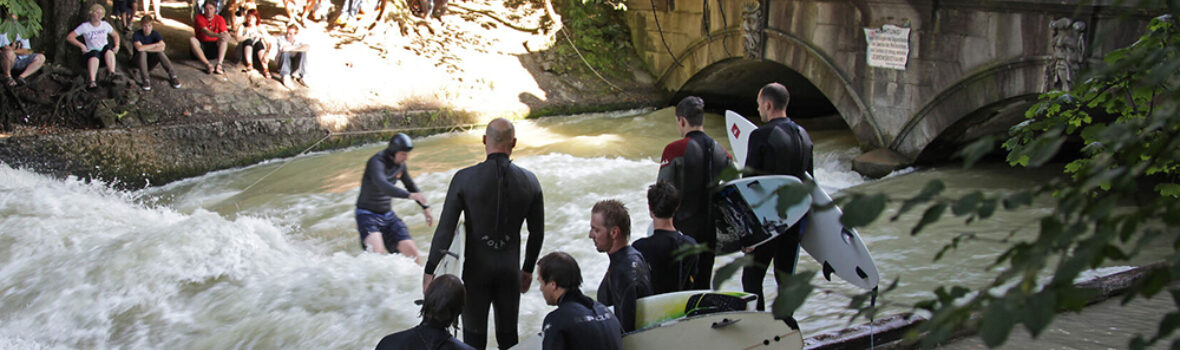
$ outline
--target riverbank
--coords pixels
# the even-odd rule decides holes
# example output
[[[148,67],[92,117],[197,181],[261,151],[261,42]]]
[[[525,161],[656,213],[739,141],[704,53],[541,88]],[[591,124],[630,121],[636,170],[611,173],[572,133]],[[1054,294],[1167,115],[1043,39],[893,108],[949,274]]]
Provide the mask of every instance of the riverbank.
[[[0,138],[0,161],[45,173],[111,180],[126,188],[160,184],[212,171],[313,150],[331,149],[384,139],[401,130],[421,135],[477,125],[499,116],[516,119],[562,114],[666,105],[667,95],[652,85],[652,77],[631,57],[621,57],[629,71],[607,74],[586,70],[585,63],[552,50],[563,32],[523,31],[481,13],[493,13],[536,28],[546,12],[530,2],[485,1],[478,4],[462,3],[440,19],[382,23],[361,20],[359,29],[330,27],[329,20],[305,21],[302,34],[314,44],[304,85],[283,86],[275,73],[269,80],[257,71],[245,71],[228,57],[224,75],[208,75],[200,63],[188,57],[188,2],[163,2],[163,17],[155,27],[165,38],[183,87],[170,89],[161,70],[154,71],[151,91],[140,90],[140,81],[116,77],[91,92],[74,88],[81,80],[58,66],[34,77],[30,85],[12,90],[28,123],[18,123]],[[259,1],[259,9],[268,31],[277,36],[288,21],[279,3]]]

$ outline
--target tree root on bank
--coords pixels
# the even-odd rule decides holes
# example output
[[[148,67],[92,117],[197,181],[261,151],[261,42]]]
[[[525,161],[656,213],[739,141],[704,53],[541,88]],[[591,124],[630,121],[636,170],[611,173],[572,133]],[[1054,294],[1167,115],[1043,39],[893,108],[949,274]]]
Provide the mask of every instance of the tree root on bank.
[[[523,26],[497,16],[493,10],[477,9],[471,8],[455,3],[448,3],[448,9],[456,8],[464,11],[470,13],[483,15],[497,21],[506,26],[515,30],[536,34],[544,32],[554,32],[555,28],[548,28],[543,25],[533,28]],[[554,11],[550,0],[545,0],[546,12],[545,16],[550,23],[559,24],[561,22]]]

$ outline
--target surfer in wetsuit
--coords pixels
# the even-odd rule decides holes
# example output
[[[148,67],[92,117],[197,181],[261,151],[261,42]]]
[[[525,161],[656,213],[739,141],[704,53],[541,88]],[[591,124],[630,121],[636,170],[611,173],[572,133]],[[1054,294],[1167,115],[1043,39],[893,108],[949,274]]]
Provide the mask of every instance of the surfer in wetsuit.
[[[464,307],[466,296],[466,291],[461,281],[453,275],[443,275],[436,279],[430,288],[426,291],[420,314],[423,320],[419,325],[407,330],[388,335],[382,339],[376,347],[376,350],[409,350],[426,349],[449,350],[475,350],[470,346],[462,343],[448,332],[447,327],[458,327],[458,319]]]
[[[398,252],[417,261],[419,257],[418,249],[411,238],[405,224],[391,209],[391,198],[408,198],[414,200],[423,208],[427,226],[432,225],[433,217],[425,198],[421,193],[408,172],[406,163],[413,148],[413,144],[409,136],[403,133],[399,133],[391,138],[387,148],[372,156],[367,162],[356,204],[355,216],[363,249],[379,253],[389,253],[389,247],[395,247]],[[400,179],[405,189],[397,187],[396,182]]]
[[[488,307],[495,308],[496,339],[500,348],[505,349],[517,344],[517,325],[520,296],[529,289],[536,259],[539,253],[544,235],[544,217],[542,189],[533,173],[512,163],[509,157],[516,143],[513,124],[506,119],[498,118],[489,123],[483,139],[487,156],[485,161],[457,172],[452,179],[433,239],[423,278],[423,290],[427,289],[431,283],[436,268],[453,241],[460,214],[465,214],[464,235],[466,249],[462,277],[470,293],[463,314],[463,341],[479,349],[486,348]],[[521,227],[526,218],[529,233],[522,266],[520,261]]]
[[[652,294],[649,267],[640,252],[629,245],[630,223],[626,207],[618,200],[604,200],[596,203],[592,209],[591,227],[589,235],[598,251],[608,253],[610,264],[597,292],[597,300],[607,306],[614,306],[614,312],[625,332],[635,331],[636,327],[636,299]]]
[[[778,83],[769,83],[761,89],[757,98],[758,110],[764,125],[751,132],[748,147],[746,166],[761,174],[790,175],[805,180],[804,174],[813,175],[813,145],[807,131],[786,116],[786,110],[790,96],[786,87]],[[799,248],[799,233],[805,218],[785,232],[750,251],[743,250],[754,256],[754,264],[743,268],[742,283],[744,291],[758,295],[757,309],[762,311],[765,307],[762,283],[768,267],[773,260],[776,282],[781,284],[779,273],[794,274]]]
[[[542,332],[542,349],[547,350],[581,349],[596,350],[622,350],[621,338],[623,332],[619,321],[607,307],[583,294],[579,287],[582,282],[581,272],[575,258],[563,252],[552,252],[543,257],[537,262],[539,287],[547,304],[559,307],[544,317]]]
[[[679,195],[677,189],[667,182],[658,182],[649,187],[647,194],[649,213],[653,221],[654,233],[649,237],[642,238],[632,243],[633,248],[641,252],[650,269],[651,284],[654,294],[659,294],[692,289],[691,276],[696,270],[699,255],[687,255],[677,259],[677,251],[697,244],[693,238],[678,232],[674,226],[674,215],[680,203]]]
[[[676,213],[673,221],[675,228],[692,238],[699,243],[707,245],[708,249],[698,254],[698,261],[695,272],[692,277],[692,289],[712,289],[711,282],[716,244],[716,230],[713,220],[710,190],[717,182],[717,178],[721,172],[731,161],[731,157],[724,148],[704,132],[704,102],[700,97],[690,96],[679,101],[675,110],[677,127],[683,138],[667,145],[662,154],[657,181],[670,182],[680,193],[680,206]]]

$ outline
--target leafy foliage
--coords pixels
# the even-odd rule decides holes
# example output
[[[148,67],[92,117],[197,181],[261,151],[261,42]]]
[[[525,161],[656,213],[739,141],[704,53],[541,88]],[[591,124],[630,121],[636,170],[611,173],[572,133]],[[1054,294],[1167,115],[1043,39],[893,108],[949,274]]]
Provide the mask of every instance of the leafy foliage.
[[[8,14],[14,14],[18,17],[17,21],[6,15],[0,18],[0,33],[6,33],[9,35],[8,40],[14,40],[16,34],[25,39],[38,36],[42,29],[41,19],[42,17],[42,11],[39,5],[32,0],[0,0],[0,12]]]
[[[616,77],[626,77],[628,59],[634,56],[631,44],[630,31],[622,16],[627,9],[625,1],[591,0],[555,0],[554,4],[557,11],[561,13],[565,28],[555,36],[554,50],[560,60],[581,60],[563,37],[567,35],[588,63],[595,69],[604,74]],[[581,63],[565,65],[582,69]]]

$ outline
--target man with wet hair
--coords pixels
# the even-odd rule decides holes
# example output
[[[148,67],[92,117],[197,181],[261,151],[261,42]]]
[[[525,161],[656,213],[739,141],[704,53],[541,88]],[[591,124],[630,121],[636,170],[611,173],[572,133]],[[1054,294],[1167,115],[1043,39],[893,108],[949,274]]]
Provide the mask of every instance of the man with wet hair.
[[[542,349],[549,350],[580,349],[607,350],[622,350],[622,329],[618,320],[606,306],[584,295],[580,290],[582,280],[580,268],[573,257],[563,252],[553,252],[543,257],[537,262],[539,287],[547,304],[559,307],[545,316],[542,331]]]
[[[428,288],[433,279],[433,273],[453,241],[460,214],[464,215],[465,260],[463,266],[463,280],[470,291],[468,303],[463,315],[463,341],[479,349],[485,348],[487,341],[487,322],[489,307],[495,308],[495,326],[497,343],[503,350],[518,343],[517,329],[520,295],[528,291],[532,280],[532,273],[544,236],[544,213],[542,189],[535,175],[531,172],[512,163],[509,157],[516,144],[514,128],[510,121],[498,117],[488,124],[483,140],[487,157],[485,161],[457,172],[450,183],[442,212],[434,236],[423,276],[423,289]],[[521,259],[521,228],[526,219],[529,234],[522,264]]]
[[[764,125],[751,132],[749,141],[746,167],[754,170],[760,174],[790,175],[805,180],[813,174],[813,145],[807,131],[786,116],[786,109],[789,102],[789,93],[785,86],[778,83],[769,83],[760,90],[757,100],[759,114]],[[758,295],[757,310],[764,310],[765,306],[762,283],[767,270],[773,260],[776,283],[780,283],[780,273],[793,274],[795,269],[799,247],[800,224],[796,224],[778,236],[752,250],[742,249],[755,257],[753,264],[744,268],[742,278],[743,291]]]
[[[676,213],[673,221],[675,228],[707,247],[704,251],[698,254],[698,262],[692,277],[692,289],[711,289],[711,279],[714,261],[714,251],[716,243],[716,231],[713,210],[710,199],[711,188],[716,185],[719,175],[726,166],[731,163],[731,156],[722,146],[704,132],[704,100],[695,96],[690,96],[681,100],[677,105],[675,111],[676,126],[682,138],[667,145],[662,154],[657,181],[671,183],[680,192],[680,206]]]
[[[597,250],[608,254],[610,261],[608,269],[597,291],[597,300],[605,305],[614,307],[614,312],[625,332],[636,331],[636,299],[652,294],[649,267],[640,252],[629,245],[630,223],[628,211],[622,203],[616,200],[604,200],[596,203],[592,208],[591,227],[589,234]]]
[[[367,162],[356,204],[356,220],[363,248],[377,253],[388,253],[392,246],[398,252],[420,263],[418,249],[413,241],[405,224],[391,209],[391,198],[408,198],[418,203],[423,209],[427,225],[433,225],[433,216],[424,196],[411,178],[406,163],[413,148],[413,143],[410,137],[403,133],[399,133],[391,138],[387,148],[372,156]],[[395,184],[399,179],[406,188],[400,188]]]
[[[420,313],[423,320],[419,325],[407,330],[388,335],[382,339],[376,347],[377,350],[408,350],[427,349],[450,350],[473,350],[474,348],[463,343],[454,337],[448,332],[447,328],[457,328],[460,315],[464,307],[466,298],[466,291],[462,282],[456,277],[450,274],[439,276],[426,292]]]
[[[680,204],[679,194],[676,188],[669,183],[660,181],[648,187],[647,195],[649,214],[653,221],[654,232],[651,236],[639,239],[632,243],[633,247],[642,253],[651,270],[651,282],[654,294],[659,294],[692,289],[692,276],[696,269],[699,255],[692,254],[678,257],[679,252],[697,244],[693,238],[678,232],[674,226],[674,216]]]

